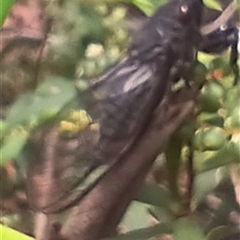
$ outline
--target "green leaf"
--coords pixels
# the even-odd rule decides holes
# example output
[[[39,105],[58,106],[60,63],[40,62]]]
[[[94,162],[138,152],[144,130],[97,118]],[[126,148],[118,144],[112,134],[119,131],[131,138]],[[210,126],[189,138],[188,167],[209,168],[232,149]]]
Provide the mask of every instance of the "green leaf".
[[[210,113],[206,112],[202,112],[198,115],[197,120],[198,121],[200,125],[215,125],[213,126],[223,127],[224,123],[224,119],[222,115],[221,117],[218,113]]]
[[[215,57],[213,55],[201,52],[198,52],[198,56],[197,57],[199,62],[201,62],[205,67],[209,68],[210,65],[212,61]]]
[[[194,240],[205,240],[207,239],[204,233],[204,230],[199,227],[196,222],[191,219],[181,219],[177,221],[174,227],[173,240],[183,240],[191,238],[194,238]]]
[[[209,158],[205,159],[203,159],[203,163],[201,171],[207,171],[209,170],[218,168],[224,166],[233,162],[234,162],[235,158],[235,153],[229,150],[232,150],[227,146],[224,147],[218,151],[213,151],[214,153]]]
[[[222,128],[216,127],[205,127],[207,128],[202,128],[196,131],[194,138],[194,142],[195,148],[201,151],[213,151],[218,150],[222,148],[226,145],[227,140],[227,136],[225,132]]]
[[[181,138],[178,136],[176,135],[172,137],[168,144],[168,146],[165,153],[167,162],[167,166],[169,177],[168,176],[169,186],[170,190],[173,197],[177,200],[179,199],[178,183],[177,183],[179,171],[180,170],[181,158],[181,152],[183,143]],[[174,148],[174,152],[173,150]]]
[[[202,107],[202,111],[206,112],[215,113],[217,112],[220,107],[222,107],[222,102],[224,102],[226,93],[226,89],[224,87],[221,83],[214,81],[216,82],[210,81],[212,82],[207,82],[204,86],[202,90],[202,97],[201,101]]]
[[[151,225],[151,215],[148,210],[149,206],[150,207],[148,204],[144,204],[140,202],[134,201],[133,201],[129,207],[121,223],[121,224],[124,228],[127,231],[131,231],[143,228],[150,227]]]
[[[222,9],[221,4],[216,0],[203,0],[204,4],[209,8],[214,9],[221,11]]]
[[[215,170],[212,170],[198,174],[195,178],[194,185],[194,190],[192,203],[194,204],[194,208],[195,208],[206,198],[207,194],[208,194],[215,189],[219,182],[219,175],[217,178],[218,169],[213,169]]]
[[[145,183],[141,189],[136,199],[136,200],[144,203],[149,204],[156,206],[161,207],[167,210],[170,209],[171,200],[169,194],[169,192],[165,189],[151,183]]]
[[[34,238],[28,236],[22,233],[7,227],[2,225],[0,225],[0,233],[1,239],[6,240],[34,240]]]
[[[22,95],[12,107],[8,113],[6,120],[8,128],[11,127],[16,127],[16,125],[20,125],[27,124],[25,123],[29,120],[30,122],[31,110],[31,105],[33,101],[33,94],[28,93],[23,95]]]
[[[174,212],[164,208],[158,207],[150,207],[149,210],[149,212],[152,216],[153,217],[157,220],[162,223],[164,223],[168,222],[168,223],[174,220],[175,218],[176,217]],[[177,207],[175,203],[175,206],[172,207],[173,209],[174,207],[176,208],[172,210],[174,210],[177,209],[178,211],[179,207],[178,205]]]
[[[167,0],[160,0],[156,1],[156,0],[151,1],[147,0],[131,0],[131,2],[137,6],[144,12],[148,15],[149,15],[153,14],[154,10],[162,5],[166,4],[167,2]]]
[[[7,124],[5,120],[0,119],[0,139],[2,139],[3,138],[5,134],[4,134],[6,130]]]
[[[228,143],[228,147],[229,153],[230,151],[233,155],[233,158],[234,162],[238,162],[239,164],[240,160],[240,133],[235,133],[237,134],[233,134],[229,142]]]
[[[240,88],[239,86],[234,86],[232,87],[228,89],[227,88],[226,101],[224,103],[224,108],[227,109],[228,113],[229,113],[228,116],[229,118],[232,114],[232,112],[239,104]]]
[[[33,123],[37,123],[40,119],[41,116],[47,113],[52,112],[56,113],[76,95],[76,91],[74,83],[63,78],[50,78],[42,83],[39,87],[34,93],[26,94],[19,98],[17,102],[13,105],[8,114],[6,120],[10,128],[17,126],[15,125],[20,125]]]
[[[11,7],[15,1],[16,0],[0,0],[0,26],[1,28],[3,24],[5,20],[5,19],[7,16],[9,12]]]
[[[230,111],[229,112],[228,116],[224,124],[225,127],[228,128],[234,128],[239,129],[240,127],[240,105],[236,102],[235,108],[234,108]]]
[[[168,224],[159,224],[153,227],[146,228],[130,232],[126,234],[118,236],[118,237],[103,239],[106,240],[145,240],[152,237],[164,234],[168,234],[171,233],[171,226],[168,222]]]
[[[20,152],[24,146],[27,141],[28,137],[29,136],[25,133],[15,133],[17,134],[13,134],[9,135],[5,138],[3,143],[0,149],[0,165],[4,165],[7,162],[13,160]]]

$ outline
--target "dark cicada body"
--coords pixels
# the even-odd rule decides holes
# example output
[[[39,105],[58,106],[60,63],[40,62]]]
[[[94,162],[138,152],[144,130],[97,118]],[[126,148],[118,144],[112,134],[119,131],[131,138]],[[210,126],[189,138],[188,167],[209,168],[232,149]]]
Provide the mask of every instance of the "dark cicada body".
[[[172,82],[175,82],[182,78],[188,81],[191,77],[192,68],[194,64],[196,50],[201,39],[199,31],[203,5],[201,0],[173,0],[159,9],[152,17],[148,18],[136,34],[131,45],[124,58],[114,66],[103,76],[95,80],[86,95],[90,95],[94,100],[89,102],[88,111],[91,116],[99,125],[99,131],[93,132],[88,130],[80,132],[78,138],[78,148],[76,165],[70,164],[76,174],[71,173],[72,182],[65,184],[63,194],[55,198],[44,210],[58,211],[71,206],[84,196],[96,183],[103,176],[103,172],[99,177],[90,178],[101,168],[105,173],[110,165],[114,163],[125,152],[131,148],[131,147],[144,132],[150,121],[154,110],[163,99]],[[63,206],[57,206],[62,200],[64,200]],[[60,178],[64,178],[63,173]],[[75,189],[80,185],[80,189]]]
[[[100,177],[91,179],[95,172],[102,163],[106,163],[104,173],[108,168],[107,164],[115,161],[121,154],[130,149],[132,145],[143,133],[152,117],[152,113],[162,100],[172,83],[178,81],[181,77],[186,81],[192,78],[192,69],[195,60],[196,50],[199,50],[211,53],[217,53],[234,46],[236,42],[232,41],[232,36],[237,36],[235,30],[237,29],[229,26],[225,29],[219,29],[208,35],[201,36],[200,32],[200,28],[203,5],[201,0],[173,0],[162,7],[151,17],[145,19],[139,30],[135,32],[132,43],[125,56],[101,77],[94,80],[87,94],[93,96],[93,100],[89,102],[89,107],[87,110],[95,122],[99,123],[100,130],[95,132],[86,130],[79,133],[77,158],[74,154],[70,163],[72,174],[66,174],[66,178],[73,178],[73,181],[68,182],[64,181],[65,185],[61,193],[53,198],[51,203],[47,205],[44,210],[57,211],[73,205],[94,186]],[[62,153],[63,147],[59,147],[59,157],[63,158],[64,154],[69,158],[69,153]],[[60,178],[64,179],[64,174],[59,174]],[[66,145],[67,140],[63,141],[62,145]],[[64,166],[63,173],[68,168]],[[59,203],[64,205],[58,207]],[[80,189],[75,189],[80,185]],[[62,199],[65,203],[60,203]]]
[[[201,15],[203,6],[201,0],[174,0],[169,3],[158,10],[152,17],[147,19],[145,23],[136,34],[126,56],[101,78],[97,79],[92,88],[94,94],[104,96],[102,101],[99,121],[100,125],[100,135],[97,150],[97,157],[102,161],[114,157],[125,147],[127,142],[133,141],[147,124],[153,111],[163,98],[169,86],[172,82],[180,79],[181,77],[187,80],[191,77],[190,74],[194,61],[195,52],[200,40],[199,28],[201,19]]]

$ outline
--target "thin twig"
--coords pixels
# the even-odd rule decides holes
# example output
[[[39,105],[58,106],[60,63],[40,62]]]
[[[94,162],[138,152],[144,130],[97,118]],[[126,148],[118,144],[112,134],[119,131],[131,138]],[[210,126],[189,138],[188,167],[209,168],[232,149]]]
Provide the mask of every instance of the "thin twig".
[[[44,50],[46,46],[46,43],[48,38],[48,34],[51,28],[51,21],[48,19],[46,22],[44,34],[43,40],[41,45],[39,53],[36,64],[35,75],[33,83],[34,85],[34,89],[36,88],[39,82],[39,77],[40,73],[41,65],[43,58],[44,54]]]
[[[228,21],[236,11],[238,8],[237,0],[234,0],[233,2],[228,5],[228,6],[221,14],[216,20],[206,25],[201,28],[201,33],[204,35],[206,35],[214,31],[220,27],[220,26]]]
[[[191,139],[188,143],[188,151],[187,168],[188,179],[187,184],[187,191],[185,197],[185,209],[187,213],[190,213],[191,211],[191,204],[193,192],[194,180],[195,176],[194,169],[194,151],[192,141]]]

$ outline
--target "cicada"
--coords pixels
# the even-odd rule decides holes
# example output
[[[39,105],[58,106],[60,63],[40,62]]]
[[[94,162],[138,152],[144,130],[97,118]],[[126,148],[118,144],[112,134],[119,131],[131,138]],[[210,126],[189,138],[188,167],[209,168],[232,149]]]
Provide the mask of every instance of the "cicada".
[[[67,183],[63,191],[59,196],[55,196],[51,203],[44,207],[43,211],[54,212],[69,206],[73,206],[73,202],[79,201],[96,183],[100,177],[102,177],[110,165],[119,160],[122,156],[128,152],[146,130],[151,119],[154,111],[170,90],[172,85],[182,79],[184,80],[187,86],[191,85],[190,81],[194,78],[193,74],[193,70],[196,60],[196,54],[198,50],[213,52],[218,47],[210,48],[207,42],[212,39],[211,35],[202,37],[200,30],[202,14],[204,6],[201,0],[172,0],[157,10],[153,16],[146,18],[140,28],[134,32],[132,42],[125,54],[117,63],[109,68],[103,75],[92,80],[90,88],[80,96],[86,98],[87,106],[87,112],[91,121],[91,125],[98,124],[96,129],[89,128],[79,133],[77,152],[72,170],[79,169],[73,177],[74,181]],[[63,154],[61,146],[66,145],[66,141],[62,140],[60,145],[58,154],[63,158],[67,153]],[[224,41],[219,44],[225,48],[232,44]],[[219,36],[218,30],[214,35]],[[95,177],[97,171],[99,177]],[[214,42],[218,37],[214,37]]]
[[[42,208],[45,211],[54,211],[59,208],[59,203],[63,202],[64,209],[75,201],[88,192],[97,181],[95,177],[96,173],[100,171],[100,178],[107,171],[108,167],[124,155],[141,136],[145,132],[152,117],[153,112],[169,91],[173,83],[183,78],[188,86],[191,79],[195,60],[196,52],[201,40],[200,28],[203,5],[202,0],[173,0],[158,9],[152,17],[147,18],[143,25],[135,32],[132,41],[125,55],[113,66],[108,69],[106,73],[99,77],[92,80],[90,88],[80,97],[92,100],[87,101],[86,107],[89,118],[92,120],[91,125],[95,124],[99,125],[96,131],[89,128],[80,132],[78,136],[77,153],[74,157],[76,161],[69,160],[69,152],[63,152],[64,146],[70,143],[66,140],[60,138],[55,158],[61,158],[63,162],[75,162],[70,168],[58,166],[60,173],[54,174],[62,179],[67,178],[71,175],[71,181],[67,182],[59,180],[57,185],[61,185],[62,193],[56,193],[50,200],[50,204]]]

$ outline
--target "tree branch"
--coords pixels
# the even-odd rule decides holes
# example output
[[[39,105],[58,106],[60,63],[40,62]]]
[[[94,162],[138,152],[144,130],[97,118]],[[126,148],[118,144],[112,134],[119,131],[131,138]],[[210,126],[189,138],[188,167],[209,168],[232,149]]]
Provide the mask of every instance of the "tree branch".
[[[206,25],[201,28],[201,33],[204,35],[206,35],[214,31],[220,27],[221,25],[226,23],[231,18],[238,8],[237,0],[234,0],[233,2],[228,5],[228,6],[221,14],[217,19],[210,23]]]
[[[116,227],[126,210],[131,201],[136,195],[146,175],[155,159],[160,152],[164,151],[166,145],[170,137],[189,117],[193,115],[195,107],[195,93],[191,90],[183,89],[165,100],[159,107],[154,114],[152,122],[144,135],[128,154],[113,165],[95,187],[79,204],[73,211],[69,218],[64,225],[60,232],[60,238],[66,240],[95,240],[114,235]]]

